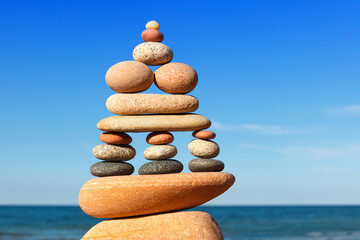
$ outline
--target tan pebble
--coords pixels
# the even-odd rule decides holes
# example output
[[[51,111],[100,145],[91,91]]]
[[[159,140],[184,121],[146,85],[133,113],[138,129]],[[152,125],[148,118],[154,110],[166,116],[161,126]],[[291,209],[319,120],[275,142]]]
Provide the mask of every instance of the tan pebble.
[[[169,133],[171,132],[163,131],[159,131],[161,132],[153,132],[147,135],[146,142],[153,145],[168,144],[173,142],[174,138],[173,134]]]
[[[126,161],[130,160],[134,158],[136,154],[136,151],[132,146],[128,145],[115,145],[105,144],[101,144],[94,147],[92,152],[95,157],[102,160],[115,161]]]
[[[152,84],[154,77],[152,70],[147,66],[143,63],[135,61],[125,61],[116,64],[111,67],[107,72],[105,78],[107,83],[110,88],[116,92],[123,93],[132,93],[144,91],[149,88]]]
[[[147,65],[153,66],[160,65],[167,63],[171,61],[173,57],[173,52],[169,47],[164,44],[157,42],[146,42],[136,46],[133,52],[133,57],[135,61],[141,62]]]
[[[196,86],[198,82],[198,76],[196,72],[193,68],[186,64],[182,63],[168,63],[158,68],[155,72],[155,79],[154,79],[156,86],[160,89],[165,92],[174,94],[181,93],[183,94],[191,92]]]
[[[205,139],[213,139],[217,136],[216,135],[213,131],[203,130],[199,130],[201,131],[196,131],[192,133],[192,136],[196,138]]]
[[[218,156],[220,151],[220,149],[218,145],[214,142],[210,140],[194,139],[189,143],[188,148],[189,152],[193,155],[200,158],[213,158]]]
[[[91,216],[101,218],[114,218],[135,216],[167,212],[190,208],[198,206],[218,196],[223,193],[232,186],[235,180],[234,175],[223,172],[203,172],[201,173],[189,173],[167,174],[106,177],[91,179],[82,186],[79,196],[79,202],[80,206],[85,213]]]
[[[127,134],[122,132],[104,132],[106,133],[101,133],[99,138],[100,138],[101,141],[108,144],[119,145],[125,144],[129,144],[132,142],[132,138]]]
[[[145,28],[146,26],[146,29],[152,29],[159,30],[160,28],[160,26],[158,22],[153,20],[151,21],[150,21],[146,24]]]
[[[141,37],[145,42],[162,42],[164,40],[164,36],[160,31],[153,29],[147,29],[142,32]]]
[[[143,154],[146,160],[162,160],[169,159],[177,155],[177,149],[175,146],[171,145],[154,145],[156,146],[151,146],[146,149],[145,150]]]
[[[211,215],[207,213],[198,211],[189,211],[185,212],[178,212],[147,216],[137,218],[104,220],[93,227],[83,236],[83,240],[117,239],[138,240],[166,240],[170,239],[175,240],[197,240],[201,239],[212,240],[223,240],[224,238],[219,226]]]

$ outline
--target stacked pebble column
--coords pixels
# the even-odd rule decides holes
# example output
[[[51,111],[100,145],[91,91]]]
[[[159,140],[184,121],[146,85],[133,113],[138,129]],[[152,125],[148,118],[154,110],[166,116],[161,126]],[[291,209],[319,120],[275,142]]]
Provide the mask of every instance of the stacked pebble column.
[[[102,131],[99,139],[104,143],[94,147],[93,152],[94,156],[103,161],[95,163],[90,169],[91,174],[97,177],[86,182],[80,190],[79,203],[83,211],[93,217],[110,219],[101,222],[90,229],[81,239],[88,240],[109,240],[124,239],[128,240],[155,239],[219,240],[224,239],[219,227],[210,214],[198,211],[183,211],[203,204],[227,191],[235,181],[233,174],[222,172],[224,165],[221,161],[212,159],[219,155],[219,146],[211,140],[215,138],[215,132],[204,130],[211,126],[210,120],[198,114],[190,113],[197,110],[199,106],[198,99],[187,94],[195,88],[198,82],[198,76],[195,70],[187,64],[172,62],[173,51],[163,43],[164,35],[159,31],[160,27],[156,21],[150,21],[140,36],[145,41],[134,48],[133,55],[134,61],[122,61],[110,67],[105,76],[107,85],[117,93],[109,97],[106,102],[107,109],[115,115],[98,121],[97,128]],[[171,144],[174,140],[173,131],[191,131],[196,139],[189,143],[189,152],[200,159],[191,160],[188,167],[193,173],[181,173],[184,165],[179,161],[174,159],[178,152],[177,148]],[[135,157],[136,151],[131,145],[132,139],[128,133],[137,133],[148,132],[146,142],[151,145],[143,153],[147,162],[138,169],[139,175],[129,176],[135,171],[134,166],[127,162]],[[148,89],[153,83],[166,94],[149,94],[139,93]],[[154,73],[148,66],[159,66]]]

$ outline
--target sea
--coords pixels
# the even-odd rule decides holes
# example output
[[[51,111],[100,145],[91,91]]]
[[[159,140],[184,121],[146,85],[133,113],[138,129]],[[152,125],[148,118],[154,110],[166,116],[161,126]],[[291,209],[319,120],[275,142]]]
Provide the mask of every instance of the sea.
[[[204,206],[191,209],[210,213],[215,219],[219,225],[223,233],[226,240],[360,240],[360,206],[218,206],[214,207],[210,206]],[[79,239],[93,226],[102,220],[91,217],[87,215],[77,206],[0,206],[0,240],[62,240]]]

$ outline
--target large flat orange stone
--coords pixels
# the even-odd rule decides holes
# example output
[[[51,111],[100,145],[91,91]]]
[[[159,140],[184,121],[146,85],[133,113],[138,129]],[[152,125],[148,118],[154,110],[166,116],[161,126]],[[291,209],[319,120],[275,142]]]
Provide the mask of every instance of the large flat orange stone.
[[[82,239],[85,240],[118,240],[122,239],[131,240],[166,240],[170,239],[175,240],[198,240],[202,239],[211,240],[220,240],[224,239],[220,229],[214,219],[208,213],[196,211],[180,212],[170,213],[125,219],[118,219],[102,221],[89,230]]]
[[[117,218],[144,215],[186,209],[198,206],[214,198],[223,193],[233,185],[235,178],[232,174],[221,172],[201,172],[199,173],[181,173],[173,174],[122,176],[106,177],[92,179],[85,183],[80,190],[79,201],[80,206],[84,212],[91,216],[101,218]]]

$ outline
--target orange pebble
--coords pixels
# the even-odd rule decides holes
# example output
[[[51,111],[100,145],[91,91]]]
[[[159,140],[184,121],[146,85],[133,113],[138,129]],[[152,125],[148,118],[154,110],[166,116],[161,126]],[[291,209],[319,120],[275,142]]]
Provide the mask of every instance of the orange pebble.
[[[147,29],[142,32],[141,37],[145,42],[162,42],[164,38],[164,35],[159,31],[155,29]]]
[[[153,132],[148,135],[146,139],[147,143],[154,145],[158,145],[172,143],[174,139],[174,137],[170,132],[164,131],[156,131],[158,132]]]
[[[104,132],[106,133],[102,133],[99,138],[100,138],[101,141],[108,144],[119,145],[125,144],[129,144],[132,142],[132,138],[127,134],[123,132]]]
[[[192,134],[193,137],[201,139],[213,139],[217,136],[216,135],[213,131],[203,130],[199,130],[201,131],[194,131]]]

